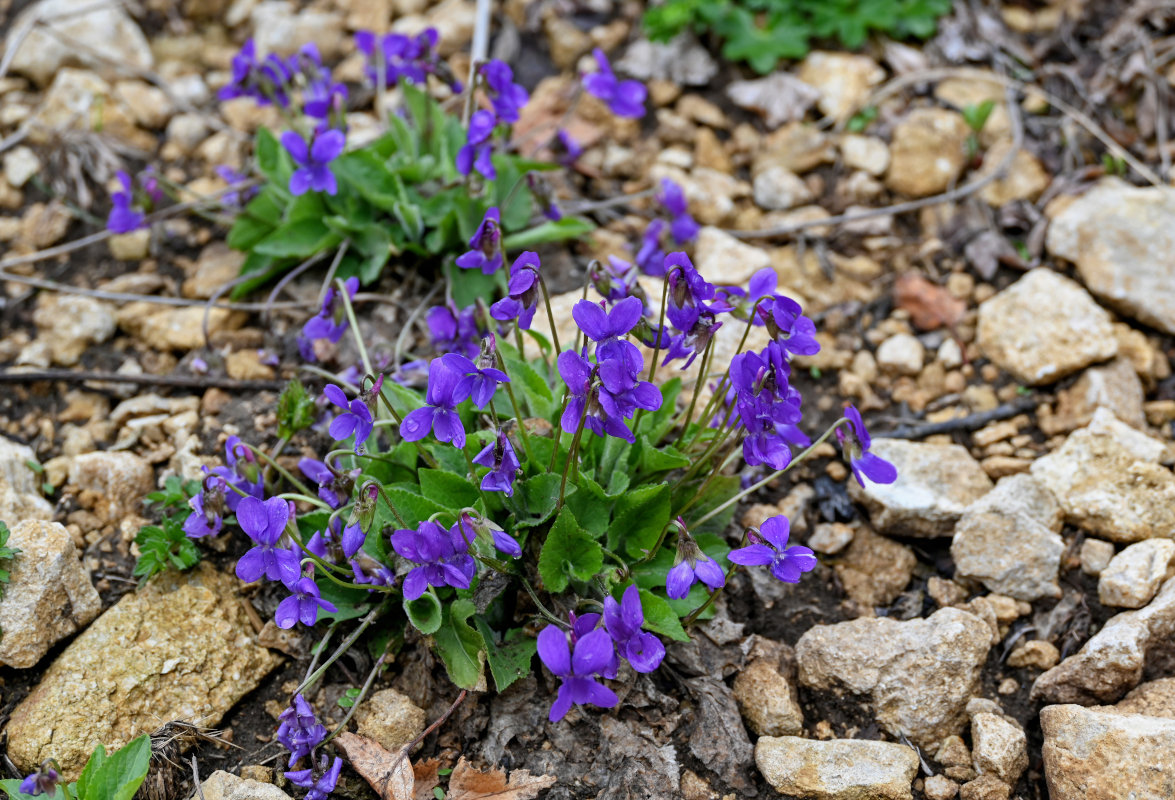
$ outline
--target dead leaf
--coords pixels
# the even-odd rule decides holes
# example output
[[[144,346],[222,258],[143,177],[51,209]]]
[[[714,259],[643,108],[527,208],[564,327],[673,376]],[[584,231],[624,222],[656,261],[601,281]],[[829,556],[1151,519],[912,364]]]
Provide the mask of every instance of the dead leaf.
[[[553,776],[534,776],[524,769],[514,770],[507,779],[505,771],[494,767],[484,772],[474,769],[462,756],[450,777],[448,796],[449,800],[531,800],[542,790],[554,785],[557,779]]]
[[[781,71],[764,78],[733,82],[727,89],[727,94],[736,105],[762,114],[768,127],[773,129],[792,121],[803,119],[806,113],[820,98],[820,91],[787,72]]]
[[[894,288],[894,298],[897,305],[908,312],[915,327],[921,330],[929,331],[943,326],[952,327],[962,319],[965,309],[965,303],[954,297],[945,289],[929,281],[916,273],[905,273],[896,280]]]
[[[383,800],[416,800],[414,770],[405,750],[393,753],[368,738],[343,731],[334,741],[355,770],[362,776]]]
[[[415,779],[415,800],[436,800],[433,790],[439,783],[439,770],[441,762],[438,758],[426,759],[413,764],[413,771]]]

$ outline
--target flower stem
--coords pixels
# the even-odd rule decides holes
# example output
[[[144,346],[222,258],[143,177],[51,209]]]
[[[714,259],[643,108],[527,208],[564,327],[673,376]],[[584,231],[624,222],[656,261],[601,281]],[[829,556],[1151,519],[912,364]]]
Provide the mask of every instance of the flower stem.
[[[302,693],[318,681],[330,666],[349,650],[363,633],[382,613],[382,606],[377,606],[362,619],[360,625],[347,637],[327,660],[305,679],[293,693],[295,695]]]
[[[519,575],[519,579],[527,592],[538,609],[541,615],[553,623],[564,628],[570,627],[566,621],[562,620],[545,607],[538,597],[530,583],[523,577]]]
[[[587,409],[586,401],[579,420],[576,431],[572,441],[568,459],[563,469],[560,487],[559,499],[556,508],[556,514],[562,509],[565,497],[565,489],[569,472],[572,464],[576,462],[578,457],[578,451],[586,417]]]
[[[350,298],[343,281],[336,278],[339,295],[343,303],[345,313],[347,317],[360,353],[366,374],[374,374],[370,358],[361,334]]]
[[[669,280],[670,275],[675,270],[680,271],[680,267],[673,267],[664,278],[660,315],[657,329],[654,331],[655,341],[649,372],[646,380],[652,382],[654,378],[659,355],[665,320]]]
[[[784,474],[793,467],[810,457],[814,450],[831,436],[836,429],[850,421],[843,417],[838,420],[807,448],[797,456],[785,467],[772,473],[760,481],[740,492],[692,524],[695,526],[699,526],[720,513]]]
[[[508,396],[514,412],[520,439],[527,457],[528,463],[533,463],[533,457],[530,444],[529,436],[526,430],[524,418],[519,404],[511,386],[511,382],[508,381],[503,384]],[[500,353],[496,353],[497,360],[502,371],[508,374],[504,360]]]
[[[557,361],[562,352],[552,308],[550,301],[550,296],[545,281],[539,273],[538,278],[543,297],[547,315],[551,329],[552,340],[555,348],[556,360]]]
[[[693,412],[696,406],[697,398],[704,385],[708,368],[713,350],[714,337],[711,337],[705,346],[690,402],[684,415],[680,433],[677,441],[679,445],[686,435],[693,418]]]
[[[281,499],[307,502],[327,511],[333,510],[330,506],[319,498],[297,493],[283,493],[276,496]]]
[[[255,455],[274,469],[296,487],[303,495],[310,495],[311,491],[305,484],[297,479],[287,470],[262,451],[244,442],[240,443],[246,447]]]

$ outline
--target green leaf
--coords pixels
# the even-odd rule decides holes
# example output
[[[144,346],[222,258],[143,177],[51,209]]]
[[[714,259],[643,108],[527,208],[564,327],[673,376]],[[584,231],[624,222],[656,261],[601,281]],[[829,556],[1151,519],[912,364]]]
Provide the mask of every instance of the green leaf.
[[[672,608],[667,600],[654,594],[645,588],[639,591],[644,617],[644,627],[675,641],[688,642],[690,638],[682,626],[678,615]]]
[[[388,498],[405,522],[408,527],[414,528],[434,514],[440,512],[453,510],[415,492],[399,486],[384,488]]]
[[[402,603],[404,610],[410,621],[422,634],[431,635],[437,632],[441,626],[443,619],[441,603],[435,594],[431,591],[427,591],[418,598],[414,600],[403,599]]]
[[[285,188],[293,171],[293,165],[288,153],[271,131],[264,127],[257,130],[255,149],[259,171],[271,182]]]
[[[581,218],[575,217],[564,217],[557,221],[546,221],[534,227],[505,236],[502,245],[509,251],[514,251],[533,248],[539,244],[577,239],[595,230],[595,225]]]
[[[105,755],[102,745],[98,746],[78,783],[78,793],[80,800],[131,800],[146,776],[149,768],[151,751],[149,735],[141,735],[109,756]],[[98,765],[91,771],[91,767],[96,760]],[[104,756],[99,757],[100,750]]]
[[[479,498],[478,488],[470,482],[466,476],[443,470],[427,468],[421,468],[418,473],[421,489],[424,497],[455,512],[464,507],[472,507]]]
[[[607,532],[613,504],[599,485],[582,470],[576,481],[577,491],[564,500],[566,507],[570,509],[583,528],[594,537],[598,538]]]
[[[360,617],[370,609],[373,595],[364,589],[357,589],[341,586],[325,577],[317,581],[322,599],[331,603],[338,609],[334,613],[319,609],[318,621],[328,620],[344,621]]]
[[[293,378],[279,396],[276,410],[279,438],[290,438],[296,433],[311,426],[316,418],[316,406],[314,397],[310,395],[298,378]]]
[[[266,283],[275,276],[288,268],[291,262],[255,252],[250,252],[243,263],[240,273],[242,277],[251,276],[235,286],[230,293],[230,298],[239,299]]]
[[[537,641],[527,635],[520,629],[512,629],[506,633],[503,644],[498,644],[494,633],[483,617],[479,615],[475,619],[475,623],[486,647],[487,659],[497,692],[502,692],[516,681],[525,677],[530,673],[532,660],[537,650]]]
[[[571,511],[565,507],[560,512],[551,528],[543,545],[538,564],[539,573],[547,590],[556,594],[566,589],[571,578],[580,581],[587,581],[600,572],[603,564],[603,552],[601,546],[588,534],[582,530]]]
[[[647,437],[642,435],[638,438],[637,445],[636,467],[639,472],[643,474],[662,472],[688,467],[692,463],[689,457],[669,444],[659,447],[652,445]]]
[[[258,242],[273,231],[281,222],[285,208],[284,199],[274,190],[266,189],[248,203],[235,220],[227,238],[227,244],[236,250],[249,251]]]
[[[549,383],[528,363],[519,356],[517,349],[505,342],[499,342],[499,349],[508,374],[511,379],[511,385],[520,402],[524,403],[532,416],[550,420],[555,411],[557,402]]]
[[[319,219],[302,218],[288,223],[275,230],[253,246],[253,253],[281,258],[306,258],[324,250],[332,248],[340,242],[339,234],[331,230]]]
[[[484,685],[485,647],[481,635],[468,624],[468,618],[474,614],[475,608],[470,600],[458,597],[444,609],[442,625],[434,635],[434,642],[451,681],[459,687],[472,690]]]
[[[740,478],[736,475],[721,475],[714,478],[696,503],[689,509],[687,523],[691,519],[698,519],[736,495],[740,490]],[[691,525],[691,533],[708,532],[720,533],[729,527],[738,504],[732,505],[695,530]],[[684,487],[674,496],[674,507],[678,508],[693,497],[697,487],[691,484]]]
[[[622,546],[625,552],[633,558],[643,557],[654,545],[671,518],[671,491],[667,482],[650,486],[643,486],[622,495],[617,500],[609,533],[610,550]]]
[[[557,473],[545,473],[520,482],[512,502],[517,520],[516,526],[534,526],[544,523],[553,516],[558,502],[561,480],[561,475]],[[568,495],[576,489],[570,484],[567,488]]]
[[[634,433],[645,436],[652,442],[659,442],[671,429],[677,414],[677,399],[682,389],[682,379],[674,378],[661,386],[662,402],[661,407],[657,410],[643,415]]]

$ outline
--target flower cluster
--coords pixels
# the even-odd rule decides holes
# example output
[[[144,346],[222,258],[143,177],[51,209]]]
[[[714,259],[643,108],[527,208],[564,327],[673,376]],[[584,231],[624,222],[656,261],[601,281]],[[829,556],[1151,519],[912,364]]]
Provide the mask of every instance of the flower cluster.
[[[305,800],[324,800],[335,787],[342,767],[342,758],[336,757],[332,761],[324,753],[318,761],[314,758],[314,751],[321,745],[328,735],[327,729],[319,722],[310,705],[301,694],[296,694],[291,704],[279,716],[280,723],[276,738],[290,753],[289,770],[284,773],[286,778],[296,785],[310,790]],[[300,770],[293,770],[294,765],[304,759],[309,760],[311,766]]]
[[[575,321],[588,340],[595,343],[595,364],[588,360],[586,344],[582,352],[565,350],[558,358],[559,372],[567,386],[570,399],[561,418],[562,430],[575,433],[585,426],[599,436],[610,435],[632,443],[636,439],[624,420],[632,419],[637,409],[652,411],[659,410],[663,397],[651,383],[640,379],[644,364],[639,348],[626,338],[643,315],[643,303],[633,296],[616,302],[608,312],[600,305],[584,299],[576,303],[572,311]]]
[[[149,167],[137,176],[137,181],[133,181],[130,175],[124,171],[117,172],[116,177],[120,188],[111,194],[112,209],[108,216],[106,226],[111,233],[120,234],[128,233],[146,226],[146,212],[159,205],[162,199],[162,193],[158,185],[158,179],[153,169]]]
[[[529,100],[529,95],[525,88],[513,82],[513,72],[507,64],[495,59],[482,66],[479,75],[485,87],[491,103],[491,109],[479,109],[472,114],[469,120],[466,144],[457,152],[456,163],[458,173],[467,176],[475,171],[487,180],[495,180],[497,173],[491,157],[493,152],[492,136],[499,124],[511,125],[519,120],[522,109]]]
[[[700,227],[688,210],[688,202],[683,189],[670,179],[664,178],[656,198],[668,216],[668,224],[664,219],[658,218],[651,220],[645,231],[635,259],[636,265],[646,274],[660,277],[666,274],[664,243],[666,230],[675,246],[682,247],[696,240]]]
[[[330,286],[324,295],[319,313],[305,323],[297,340],[299,351],[303,359],[309,363],[314,363],[317,359],[314,350],[314,342],[320,340],[336,343],[341,339],[348,327],[348,321],[345,315],[345,310],[339,290],[334,286]],[[349,298],[353,299],[359,288],[359,278],[352,277],[347,279],[344,285],[344,290]]]
[[[384,86],[393,86],[402,80],[414,84],[425,84],[428,74],[438,74],[442,69],[437,49],[439,36],[435,29],[429,28],[414,37],[396,33],[390,33],[380,36],[370,31],[360,31],[355,34],[356,46],[366,58],[365,74],[370,84],[379,86],[381,75]],[[460,83],[452,82],[453,91],[461,91]]]
[[[644,116],[645,111],[644,104],[649,93],[643,84],[634,80],[622,81],[617,78],[604,52],[597,47],[593,52],[598,68],[596,72],[583,77],[583,85],[588,93],[606,103],[611,111],[618,116],[638,119]]]

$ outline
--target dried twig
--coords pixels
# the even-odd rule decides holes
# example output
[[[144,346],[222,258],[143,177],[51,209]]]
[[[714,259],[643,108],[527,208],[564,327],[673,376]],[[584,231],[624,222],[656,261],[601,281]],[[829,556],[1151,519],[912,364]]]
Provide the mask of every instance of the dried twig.
[[[919,439],[933,435],[976,430],[992,422],[1007,419],[1034,408],[1042,402],[1042,398],[1034,395],[1028,395],[990,410],[976,413],[963,417],[936,422],[922,422],[918,421],[905,423],[890,431],[874,433],[872,438]]]

